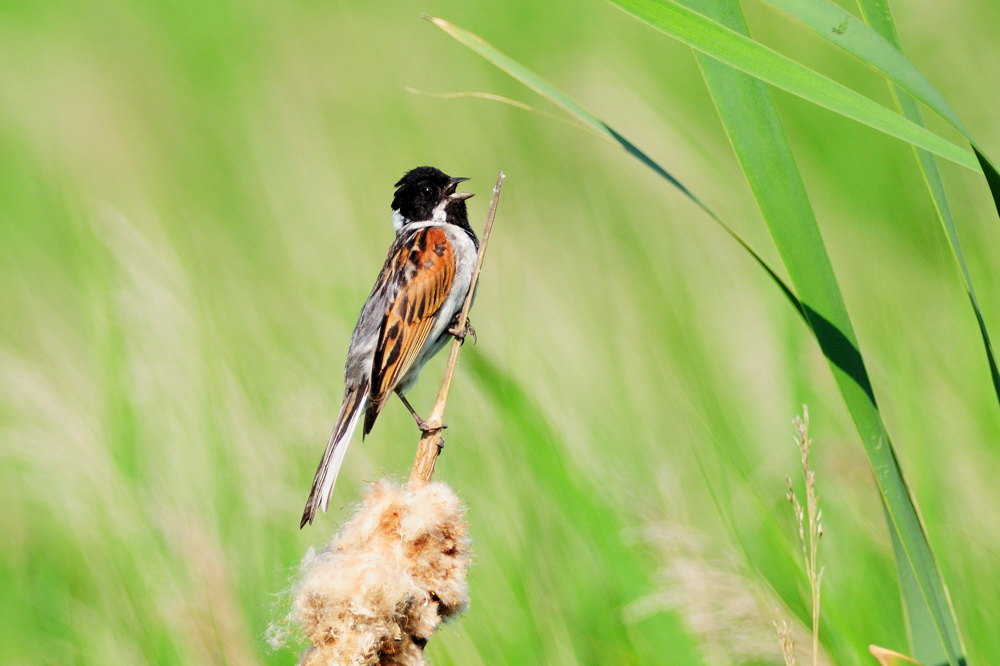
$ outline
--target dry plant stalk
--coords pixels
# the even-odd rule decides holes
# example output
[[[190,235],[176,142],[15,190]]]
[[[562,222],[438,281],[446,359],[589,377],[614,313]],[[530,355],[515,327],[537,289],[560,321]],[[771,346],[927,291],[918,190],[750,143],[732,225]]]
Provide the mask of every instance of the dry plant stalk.
[[[809,418],[808,407],[803,404],[803,418],[795,417],[792,422],[796,430],[796,442],[799,448],[806,489],[806,505],[804,509],[794,491],[790,477],[786,477],[788,488],[786,497],[793,507],[798,527],[799,538],[811,592],[812,610],[812,642],[813,666],[818,666],[819,654],[820,594],[823,568],[817,569],[819,539],[823,536],[822,511],[818,505],[818,497],[815,490],[815,473],[810,467],[810,452],[812,441],[808,435]]]
[[[434,406],[427,422],[428,429],[424,433],[420,440],[408,484],[411,490],[416,490],[430,481],[433,475],[437,458],[443,446],[442,430],[444,413],[462,341],[456,338],[452,344],[442,383]],[[468,293],[456,326],[459,331],[465,330],[471,305],[478,281],[500,197],[504,175],[501,170],[497,178],[490,207]]]
[[[298,626],[313,645],[300,660],[300,666],[420,666],[426,663],[423,648],[440,624],[465,612],[469,605],[467,571],[471,556],[463,508],[456,494],[446,485],[430,482],[442,444],[443,416],[461,343],[457,337],[452,346],[440,391],[417,450],[408,486],[402,487],[384,480],[371,486],[360,509],[319,556],[307,556],[295,587],[288,621]],[[469,291],[457,323],[458,330],[464,330],[499,200],[504,173],[499,172]]]

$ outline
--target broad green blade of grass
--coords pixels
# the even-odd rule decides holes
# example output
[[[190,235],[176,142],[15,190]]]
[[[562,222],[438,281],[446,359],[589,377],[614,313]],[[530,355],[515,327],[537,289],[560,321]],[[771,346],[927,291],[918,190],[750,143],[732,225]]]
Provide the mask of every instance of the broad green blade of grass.
[[[874,30],[852,14],[830,0],[762,0],[767,4],[787,15],[864,63],[875,69],[921,101],[949,122],[964,135],[969,137],[969,133],[943,97],[917,68],[910,63],[900,51],[898,41],[890,37],[876,26]]]
[[[970,134],[944,99],[931,84],[901,53],[901,45],[885,0],[858,0],[869,26],[830,0],[763,0],[768,4],[789,16],[890,79],[892,91],[902,114],[917,125],[925,126],[918,100],[943,117],[975,145]],[[914,146],[918,161],[957,263],[982,336],[995,392],[1000,403],[1000,375],[992,346],[964,255],[939,169],[934,158],[929,152]],[[997,180],[995,169],[976,147],[976,152],[988,182]],[[1000,195],[1000,186],[990,182],[995,199]]]
[[[966,261],[941,174],[934,156],[928,152],[914,146],[916,157],[934,204],[937,215],[943,227],[954,256],[979,328],[986,354],[991,378],[998,403],[1000,403],[1000,374],[990,338]],[[892,83],[892,92],[903,114],[916,123],[923,124],[923,118],[918,102],[904,90]],[[990,164],[984,160],[983,166],[988,181],[990,178]],[[995,190],[1000,195],[1000,186]],[[981,155],[977,149],[976,154]]]
[[[878,408],[856,338],[798,169],[784,134],[769,90],[762,82],[701,53],[696,54],[721,119],[806,312],[808,322],[824,352],[860,434],[890,521],[890,529],[897,530],[907,558],[896,563],[901,570],[911,565],[939,639],[952,666],[958,666],[963,654],[953,638],[957,633],[944,584],[912,498],[901,471]],[[744,36],[749,33],[737,0],[690,0],[694,6]]]
[[[925,603],[918,580],[912,566],[900,566],[898,571],[900,587],[906,624],[907,634],[912,653],[929,664],[948,664],[948,658],[937,635],[934,620]],[[897,562],[909,564],[906,553],[896,530],[890,530],[893,551]],[[891,518],[886,510],[886,519],[891,523]]]
[[[800,315],[805,316],[800,302],[792,290],[748,243],[679,181],[645,153],[570,97],[542,78],[474,34],[439,18],[424,16],[426,18],[461,43],[482,56],[520,82],[557,105],[622,148],[682,192],[714,220],[754,258],[776,284]]]
[[[995,168],[978,149],[971,135],[944,99],[929,82],[901,53],[901,45],[893,23],[890,10],[885,0],[858,0],[869,26],[829,0],[765,0],[768,4],[785,13],[885,76],[892,82],[892,92],[903,115],[916,124],[924,126],[918,99],[936,112],[966,136],[972,143],[1000,211],[1000,189]],[[914,146],[916,156],[957,263],[981,333],[996,397],[1000,402],[1000,376],[992,346],[953,218],[941,174],[934,157],[929,152]],[[927,632],[933,625],[912,567],[900,567],[900,580],[914,655],[927,663],[936,664],[948,660],[940,641],[931,639]],[[893,541],[897,555],[903,547],[895,533]],[[956,633],[951,636],[952,643],[961,647],[960,637]]]
[[[918,146],[975,171],[981,171],[981,166],[975,155],[846,87],[699,13],[670,0],[611,0],[617,5],[638,18],[702,52],[737,69],[803,98],[890,135]]]
[[[1000,377],[989,337],[966,263],[941,175],[934,156],[914,146],[917,159],[957,262],[981,332],[996,393],[1000,401]],[[922,601],[919,582],[912,569],[902,568],[900,572],[901,588],[912,652],[917,659],[927,664],[940,664],[948,660],[940,642],[933,640],[931,629],[933,620]],[[873,28],[863,25],[858,32],[863,38],[872,34],[885,40],[898,54],[902,49],[887,2],[883,0],[859,0],[859,5],[866,20]],[[919,124],[923,124],[923,117],[916,99],[894,82],[890,87],[900,109],[904,115]],[[965,652],[956,627],[946,627],[955,630],[949,640]],[[893,534],[893,550],[898,553],[905,548],[897,534]],[[987,161],[983,165],[988,181],[995,172]],[[953,123],[968,137],[968,132],[957,123],[957,117]],[[816,0],[816,4],[822,4],[827,0]],[[868,41],[875,41],[874,37],[869,37]],[[954,618],[953,607],[949,609]]]
[[[974,142],[973,149],[986,177],[988,185],[991,191],[998,214],[1000,214],[1000,173],[992,162],[979,148]]]
[[[830,0],[763,0],[768,4],[788,15],[877,71],[953,125],[971,144],[989,185],[995,205],[1000,214],[1000,173],[990,159],[980,150],[980,146],[944,99],[923,75],[904,57],[887,3],[883,0],[859,0],[863,14],[870,27]],[[906,103],[900,103],[905,116],[916,122],[906,111]],[[993,366],[995,386],[1000,377],[995,373],[995,362]]]

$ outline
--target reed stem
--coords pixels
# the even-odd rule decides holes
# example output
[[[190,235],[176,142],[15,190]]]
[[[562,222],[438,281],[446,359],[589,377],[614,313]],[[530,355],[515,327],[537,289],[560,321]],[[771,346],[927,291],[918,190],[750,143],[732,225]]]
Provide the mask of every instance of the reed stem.
[[[462,341],[457,338],[453,342],[440,389],[433,409],[427,421],[428,428],[423,434],[419,442],[408,485],[411,490],[416,490],[430,481],[434,472],[437,458],[443,446],[442,430],[444,413]],[[491,202],[468,292],[456,326],[457,330],[461,331],[465,329],[474,294],[481,270],[502,189],[502,184],[505,174],[499,171]]]

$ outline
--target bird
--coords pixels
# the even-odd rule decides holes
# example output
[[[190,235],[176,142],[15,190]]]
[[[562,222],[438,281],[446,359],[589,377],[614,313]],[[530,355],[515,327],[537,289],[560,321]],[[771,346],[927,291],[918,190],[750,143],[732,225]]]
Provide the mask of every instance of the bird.
[[[352,435],[363,415],[363,435],[367,435],[393,392],[398,396],[423,432],[429,428],[404,396],[416,384],[421,368],[453,338],[463,339],[473,331],[470,326],[457,330],[457,320],[469,290],[480,242],[468,221],[466,202],[474,194],[456,191],[459,184],[470,179],[449,176],[433,166],[421,166],[408,171],[397,183],[391,206],[391,221],[396,234],[374,286],[362,308],[349,344],[345,368],[345,388],[342,406],[320,462],[301,519],[300,528],[313,521],[318,509],[327,510],[334,485]]]

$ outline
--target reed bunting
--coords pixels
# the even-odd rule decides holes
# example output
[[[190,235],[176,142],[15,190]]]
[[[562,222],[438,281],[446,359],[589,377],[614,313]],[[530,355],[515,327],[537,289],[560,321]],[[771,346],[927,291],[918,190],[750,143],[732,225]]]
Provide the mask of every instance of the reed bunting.
[[[465,338],[465,331],[458,331],[455,327],[469,289],[479,244],[468,220],[465,200],[474,195],[455,191],[458,185],[468,178],[452,178],[434,167],[424,166],[409,171],[395,185],[391,220],[397,234],[373,289],[361,311],[349,345],[345,371],[345,393],[342,407],[319,465],[299,527],[312,522],[319,507],[326,513],[337,475],[355,428],[364,414],[363,433],[367,436],[392,393],[397,394],[423,431],[427,426],[403,396],[416,382],[422,366],[445,346],[451,336]]]

